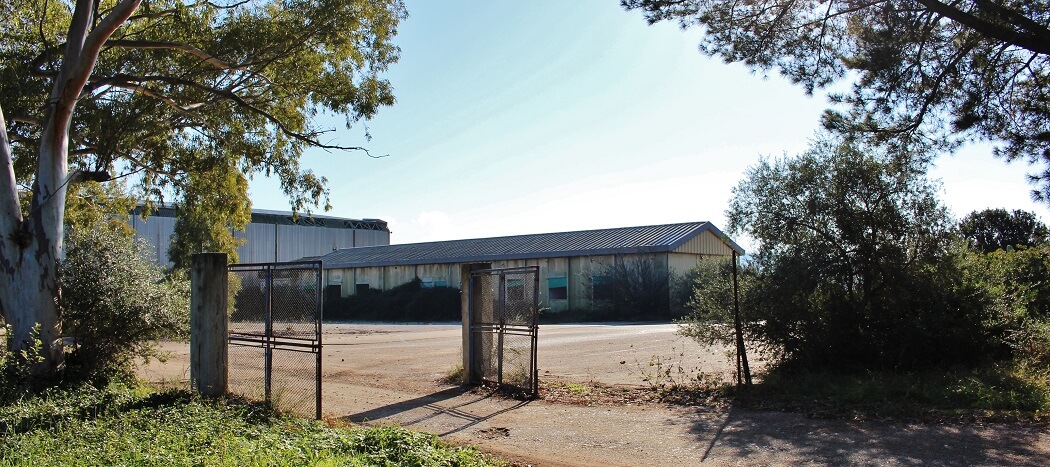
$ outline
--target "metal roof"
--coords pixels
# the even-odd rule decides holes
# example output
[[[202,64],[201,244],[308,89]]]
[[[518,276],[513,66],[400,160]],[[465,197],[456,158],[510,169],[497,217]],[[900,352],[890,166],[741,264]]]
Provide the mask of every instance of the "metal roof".
[[[339,250],[321,257],[325,269],[357,267],[483,262],[489,261],[618,254],[671,252],[690,239],[709,230],[742,256],[745,251],[709,222],[686,223],[513,236],[352,248]]]
[[[301,212],[297,216],[291,211],[283,211],[259,209],[252,209],[251,216],[251,223],[264,224],[296,225],[351,229],[385,231],[389,232],[387,222],[380,219],[359,219],[345,218]],[[177,205],[166,203],[156,206],[149,216],[173,218],[177,216]],[[141,204],[132,210],[132,215],[136,216],[140,214],[143,208]]]

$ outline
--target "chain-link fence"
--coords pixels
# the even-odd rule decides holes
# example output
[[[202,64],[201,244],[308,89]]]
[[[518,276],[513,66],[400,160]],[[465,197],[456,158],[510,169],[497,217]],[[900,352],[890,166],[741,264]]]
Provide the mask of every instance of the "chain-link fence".
[[[516,268],[475,271],[471,273],[469,296],[471,335],[471,370],[478,380],[516,388],[534,396],[538,388],[536,361],[536,353],[538,306],[538,267]]]
[[[239,264],[229,265],[229,302],[230,306],[228,379],[231,392],[248,398],[269,401],[279,410],[321,418],[321,262],[294,262],[290,263]]]

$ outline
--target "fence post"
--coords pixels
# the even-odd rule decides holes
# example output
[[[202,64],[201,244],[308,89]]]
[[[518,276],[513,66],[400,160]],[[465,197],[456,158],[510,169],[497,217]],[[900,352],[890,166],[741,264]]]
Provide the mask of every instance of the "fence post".
[[[226,253],[203,253],[193,255],[190,272],[191,290],[191,299],[190,376],[192,388],[204,396],[217,396],[225,394],[228,388],[228,356],[227,343],[228,335],[227,290],[228,286]]]

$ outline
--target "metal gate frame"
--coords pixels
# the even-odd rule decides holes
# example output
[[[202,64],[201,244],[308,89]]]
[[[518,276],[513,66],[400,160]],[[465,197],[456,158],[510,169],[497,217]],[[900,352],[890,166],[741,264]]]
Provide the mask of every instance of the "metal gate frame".
[[[468,286],[468,317],[470,339],[467,351],[472,383],[493,383],[500,387],[504,387],[503,375],[504,347],[504,337],[510,335],[530,337],[530,383],[528,388],[523,388],[531,398],[538,394],[538,377],[537,354],[539,298],[539,266],[527,266],[525,267],[484,269],[471,271]],[[507,274],[531,274],[533,281],[530,318],[523,323],[507,323],[507,285],[506,278]],[[483,276],[498,276],[498,308],[493,311],[496,318],[493,323],[479,322],[480,311],[475,308],[475,298],[478,292],[475,278]],[[482,357],[476,348],[478,344],[476,337],[483,334],[496,334],[497,361],[497,380],[486,379],[483,372],[473,370],[480,367]]]
[[[272,402],[272,382],[273,350],[285,350],[315,354],[315,419],[322,419],[322,323],[323,311],[322,274],[322,261],[296,261],[272,263],[237,263],[228,265],[227,269],[228,273],[238,271],[265,271],[266,296],[265,303],[265,325],[263,333],[238,333],[231,330],[228,336],[228,345],[261,348],[264,354],[264,398],[267,403]],[[315,292],[316,294],[314,320],[314,334],[312,338],[275,335],[273,327],[273,270],[316,270]]]

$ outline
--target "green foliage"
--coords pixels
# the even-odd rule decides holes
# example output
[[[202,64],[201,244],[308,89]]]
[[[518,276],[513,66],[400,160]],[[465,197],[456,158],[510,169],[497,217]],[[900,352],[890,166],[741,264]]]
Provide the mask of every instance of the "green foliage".
[[[1046,243],[1050,232],[1047,228],[1033,213],[1021,210],[1016,210],[1009,212],[1004,209],[987,209],[979,212],[974,211],[959,221],[958,228],[960,235],[969,242],[970,248],[987,253],[1000,249],[1006,249],[1021,246],[1031,246]]]
[[[1046,151],[1050,125],[1050,102],[1046,93],[1050,70],[1050,5],[1046,0],[876,2],[785,2],[777,0],[736,1],[732,0],[620,0],[626,8],[641,10],[649,22],[676,21],[684,28],[697,26],[702,35],[700,51],[762,71],[775,69],[810,93],[842,81],[852,84],[852,92],[831,95],[834,108],[825,113],[824,126],[840,130],[872,132],[889,143],[900,145],[923,143],[950,149],[967,141],[986,140],[998,143],[994,154],[1007,160],[1024,159],[1041,166],[1031,180],[1038,185],[1035,195],[1044,199],[1050,195],[1050,152]]]
[[[704,258],[690,273],[692,279],[692,296],[688,304],[693,311],[690,315],[679,321],[679,334],[692,338],[705,345],[735,346],[733,280],[731,259]],[[748,301],[758,297],[754,287],[758,270],[751,264],[738,268],[738,282],[742,320],[752,326],[762,320],[754,313],[758,308]],[[765,346],[769,342],[759,339],[753,345]],[[763,348],[757,349],[766,354],[770,354],[773,349]]]
[[[149,245],[135,242],[134,237],[103,225],[92,229],[72,229],[67,236],[67,256],[60,265],[64,289],[59,302],[65,333],[76,342],[66,362],[70,370],[81,371],[86,375],[103,375],[112,371],[128,371],[134,358],[158,356],[152,342],[159,339],[185,337],[189,330],[189,285],[187,280],[164,276],[148,255]]]
[[[251,220],[251,203],[247,196],[248,184],[244,175],[232,166],[208,171],[187,174],[187,188],[182,200],[177,206],[177,216],[170,247],[167,254],[175,269],[189,270],[193,254],[207,252],[226,252],[230,264],[238,262],[237,249],[244,241],[233,236],[233,230],[243,231]]]
[[[451,287],[441,287],[423,288],[421,279],[415,278],[414,280],[385,291],[372,289],[357,294],[326,301],[324,315],[325,320],[401,321],[420,322],[443,321],[461,321],[461,299],[459,290]]]
[[[4,345],[0,347],[0,403],[12,400],[16,400],[30,394],[48,381],[42,381],[34,375],[34,369],[45,360],[40,351],[43,345],[39,338],[39,325],[34,328],[32,335],[32,343],[21,350],[9,350],[10,346]],[[5,325],[2,329],[2,337],[12,336],[10,326]]]
[[[966,280],[982,292],[983,304],[986,310],[984,325],[992,337],[1016,359],[1050,368],[1050,244],[1045,243],[1037,246],[1004,250],[1000,249],[987,253],[968,251],[960,253],[958,259],[966,275]]]
[[[453,447],[439,440],[435,435],[413,432],[397,427],[330,427],[320,422],[281,416],[265,406],[226,399],[203,400],[187,392],[149,393],[111,384],[100,389],[87,386],[71,389],[54,388],[40,395],[0,406],[0,465],[334,465],[482,466],[501,464],[471,447]]]
[[[299,165],[306,147],[356,151],[363,148],[330,144],[330,129],[317,124],[317,115],[343,116],[346,128],[373,117],[380,108],[394,104],[392,85],[382,77],[400,53],[392,41],[407,12],[401,0],[347,0],[291,1],[267,0],[196,2],[157,0],[143,2],[102,48],[87,85],[77,99],[69,136],[70,169],[106,170],[115,175],[136,174],[138,196],[156,203],[171,194],[189,217],[179,232],[197,235],[184,241],[186,251],[205,246],[230,247],[229,230],[242,225],[247,204],[245,184],[254,175],[275,176],[296,211],[328,203],[326,179]],[[0,105],[7,118],[17,181],[24,186],[33,185],[41,136],[57,74],[66,59],[63,54],[76,2],[69,0],[14,0],[1,7],[7,21],[0,35]],[[93,10],[103,17],[117,2],[104,0],[96,2]]]
[[[65,227],[75,229],[88,230],[96,228],[107,228],[126,236],[134,233],[128,223],[132,210],[137,206],[137,200],[127,193],[127,188],[126,184],[114,181],[103,184],[91,181],[79,183],[68,189],[66,201]]]
[[[950,218],[935,197],[935,187],[923,177],[924,166],[909,154],[870,146],[858,141],[828,139],[815,142],[811,149],[797,157],[763,161],[751,168],[735,190],[727,213],[731,231],[748,233],[759,244],[753,260],[753,284],[743,287],[747,337],[768,351],[774,365],[844,371],[871,369],[901,370],[939,365],[976,364],[987,349],[977,291],[962,280],[962,272],[948,256]]]

